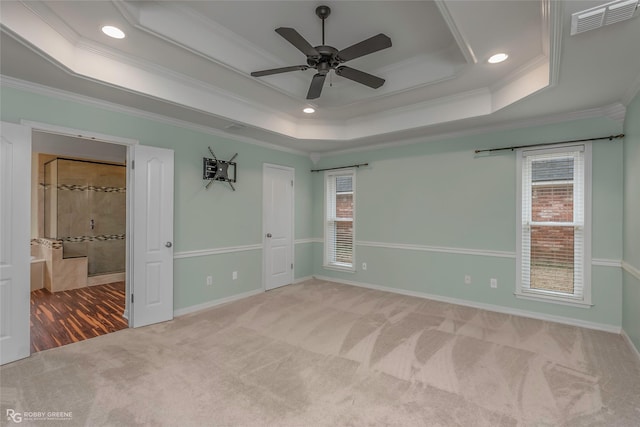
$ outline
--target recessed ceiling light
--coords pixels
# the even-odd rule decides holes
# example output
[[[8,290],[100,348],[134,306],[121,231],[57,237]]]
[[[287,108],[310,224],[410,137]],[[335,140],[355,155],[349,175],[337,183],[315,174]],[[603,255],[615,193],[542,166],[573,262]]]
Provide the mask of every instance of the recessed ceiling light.
[[[108,36],[114,38],[118,39],[122,39],[125,37],[125,33],[123,31],[116,27],[112,26],[103,26],[102,28],[102,32]]]
[[[504,53],[497,53],[489,58],[488,61],[489,63],[494,64],[499,63],[504,61],[508,58],[508,54]]]
[[[311,107],[307,107],[303,109],[303,112],[307,114],[311,114],[315,112],[315,109]]]

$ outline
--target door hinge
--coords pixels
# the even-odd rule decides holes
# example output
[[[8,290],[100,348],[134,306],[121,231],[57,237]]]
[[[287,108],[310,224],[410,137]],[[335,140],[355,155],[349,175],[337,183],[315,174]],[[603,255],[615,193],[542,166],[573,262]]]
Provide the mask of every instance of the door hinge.
[[[131,294],[131,303],[134,303],[134,294]]]
[[[291,179],[291,185],[293,188],[294,183],[293,179],[292,181]]]
[[[291,264],[291,268],[292,270],[294,266],[292,262]]]
[[[131,165],[132,170],[135,169],[135,162],[133,159]]]

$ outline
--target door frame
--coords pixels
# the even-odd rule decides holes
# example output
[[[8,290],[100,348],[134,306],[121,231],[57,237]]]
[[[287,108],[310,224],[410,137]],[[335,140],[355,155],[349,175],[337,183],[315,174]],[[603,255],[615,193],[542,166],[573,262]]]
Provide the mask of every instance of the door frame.
[[[133,311],[130,303],[132,290],[133,256],[132,246],[133,242],[132,235],[133,213],[132,204],[134,187],[132,166],[133,156],[133,147],[139,144],[139,140],[128,138],[120,137],[98,133],[82,129],[77,129],[28,120],[21,120],[20,124],[29,128],[31,133],[37,131],[67,136],[94,141],[127,146],[126,157],[126,221],[125,254],[126,258],[125,265],[125,310],[122,316],[127,319],[129,327],[133,327]],[[30,212],[31,210],[31,198],[29,198]],[[29,289],[28,285],[25,289]]]
[[[291,276],[292,284],[295,280],[295,206],[295,168],[287,166],[268,163],[263,163],[262,185],[263,189],[262,194],[262,244],[263,248],[262,265],[262,289],[266,292],[267,270],[267,240],[266,235],[267,231],[266,216],[266,200],[264,188],[266,172],[268,168],[285,170],[291,173],[293,182],[291,202],[291,216],[292,220],[291,225],[291,259],[294,266],[291,272]]]

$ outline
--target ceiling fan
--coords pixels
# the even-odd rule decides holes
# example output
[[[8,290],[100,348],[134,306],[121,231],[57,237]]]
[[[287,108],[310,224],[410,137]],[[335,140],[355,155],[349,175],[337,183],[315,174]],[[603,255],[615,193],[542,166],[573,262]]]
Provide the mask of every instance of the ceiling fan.
[[[325,34],[324,21],[331,14],[331,9],[327,6],[318,6],[315,11],[316,15],[322,20],[322,45],[313,47],[293,28],[281,27],[274,30],[282,37],[307,56],[307,65],[299,65],[253,72],[250,76],[257,77],[294,71],[302,71],[312,68],[318,71],[313,77],[306,99],[315,99],[319,97],[327,74],[332,70],[338,75],[367,86],[376,89],[382,86],[386,80],[362,71],[339,64],[388,48],[392,46],[391,38],[382,33],[346,48],[340,51],[332,46],[325,45]]]

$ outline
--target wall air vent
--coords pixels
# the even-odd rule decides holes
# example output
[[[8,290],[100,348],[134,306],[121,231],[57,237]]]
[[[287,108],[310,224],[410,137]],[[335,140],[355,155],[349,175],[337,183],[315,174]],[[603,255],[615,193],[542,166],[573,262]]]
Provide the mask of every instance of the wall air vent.
[[[615,23],[632,18],[638,8],[639,0],[617,0],[599,6],[578,12],[572,14],[571,29],[571,35],[578,34],[587,31],[599,28],[603,26]]]
[[[238,131],[243,129],[247,126],[237,123],[233,123],[228,125],[223,128],[228,131]]]

